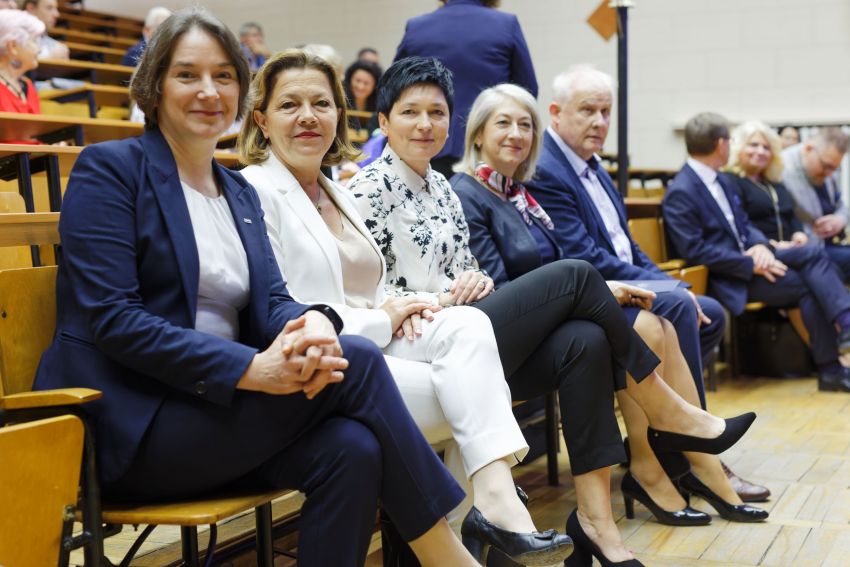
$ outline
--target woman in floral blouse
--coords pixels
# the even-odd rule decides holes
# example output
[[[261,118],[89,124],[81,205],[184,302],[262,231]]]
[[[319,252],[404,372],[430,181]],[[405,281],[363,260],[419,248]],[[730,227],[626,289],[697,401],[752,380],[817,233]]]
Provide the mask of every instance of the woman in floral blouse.
[[[379,124],[389,141],[382,157],[357,173],[350,186],[359,210],[387,260],[387,280],[400,291],[413,292],[443,306],[473,304],[487,314],[493,324],[502,364],[512,393],[560,390],[562,411],[571,417],[563,424],[581,515],[607,506],[608,514],[586,525],[603,564],[641,565],[623,545],[610,511],[609,466],[626,458],[612,405],[613,390],[623,388],[647,413],[654,439],[664,439],[668,430],[683,433],[690,450],[722,450],[736,442],[755,418],[751,413],[725,422],[682,400],[654,371],[660,361],[632,329],[600,274],[584,261],[558,260],[507,283],[493,294],[494,282],[479,267],[469,248],[469,232],[459,201],[444,176],[430,169],[429,162],[445,144],[452,105],[451,75],[436,59],[410,58],[398,61],[387,70],[379,85],[378,102]],[[566,564],[589,565],[590,554],[575,553]],[[705,517],[695,512],[692,523],[706,523]],[[656,442],[656,450],[670,449]]]

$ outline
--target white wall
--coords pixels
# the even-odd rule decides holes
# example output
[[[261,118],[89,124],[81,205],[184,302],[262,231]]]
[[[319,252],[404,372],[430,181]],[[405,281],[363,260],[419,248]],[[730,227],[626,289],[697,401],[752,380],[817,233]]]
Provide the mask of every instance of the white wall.
[[[706,110],[718,111],[734,121],[758,117],[773,123],[794,122],[850,122],[850,0],[635,0],[636,6],[630,13],[630,150],[633,166],[677,168],[685,156],[681,139],[675,132],[693,113]],[[263,25],[270,48],[277,49],[306,42],[332,43],[349,62],[362,45],[376,46],[385,64],[390,63],[408,18],[436,8],[434,0],[202,0],[204,4],[235,30],[244,21],[255,20]],[[605,43],[585,22],[600,0],[503,0],[503,9],[517,14],[523,27],[541,86],[541,110],[546,112],[552,75],[573,63],[592,62],[608,73],[616,74],[616,40]],[[143,16],[155,2],[147,0],[85,0],[88,8]],[[616,125],[614,121],[605,150],[616,152]],[[190,3],[170,0],[157,2],[175,9]]]

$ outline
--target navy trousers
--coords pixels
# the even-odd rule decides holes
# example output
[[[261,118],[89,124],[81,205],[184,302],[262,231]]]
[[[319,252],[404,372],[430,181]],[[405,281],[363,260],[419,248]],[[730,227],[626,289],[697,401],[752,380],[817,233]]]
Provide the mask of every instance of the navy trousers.
[[[850,282],[850,246],[846,245],[827,245],[824,249],[830,260],[834,263],[845,282]]]
[[[706,296],[697,296],[702,310],[712,322],[707,325],[699,326],[696,309],[690,296],[685,289],[678,288],[670,292],[660,293],[654,302],[651,311],[671,322],[677,333],[681,351],[690,369],[699,397],[701,405],[705,410],[706,403],[703,380],[703,356],[708,356],[719,344],[722,339],[725,326],[725,314],[719,302]]]
[[[405,541],[415,540],[462,501],[464,495],[421,434],[406,409],[381,352],[371,341],[355,336],[342,336],[339,341],[350,364],[341,383],[329,385],[312,401],[300,393],[276,396],[238,390],[230,407],[223,407],[177,393],[165,401],[124,478],[103,488],[111,498],[139,500],[185,497],[224,487],[291,488],[305,492],[298,548],[298,564],[305,567],[362,566],[366,557],[379,499]]]
[[[833,322],[839,314],[850,309],[850,297],[837,270],[822,249],[808,246],[775,251],[776,257],[788,266],[789,270],[785,276],[772,283],[759,276],[753,277],[748,286],[748,300],[753,301],[760,301],[772,306],[782,307],[799,306],[803,320],[810,335],[811,348],[815,364],[820,365],[836,362],[838,356],[836,343],[837,335]]]

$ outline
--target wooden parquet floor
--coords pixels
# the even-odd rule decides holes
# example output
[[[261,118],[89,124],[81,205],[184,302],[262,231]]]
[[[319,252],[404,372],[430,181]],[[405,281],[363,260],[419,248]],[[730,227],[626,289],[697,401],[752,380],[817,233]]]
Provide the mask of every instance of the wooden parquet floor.
[[[664,526],[653,521],[649,511],[637,504],[635,520],[626,520],[619,484],[624,469],[615,468],[612,475],[612,494],[615,517],[628,545],[645,565],[663,567],[733,567],[754,566],[785,567],[850,567],[850,394],[818,392],[814,379],[772,380],[763,378],[722,382],[718,392],[709,394],[709,406],[717,415],[730,416],[749,410],[757,411],[759,417],[750,431],[738,445],[723,455],[724,461],[743,477],[767,485],[774,495],[764,506],[771,514],[767,522],[760,524],[730,523],[714,515],[712,524],[704,527],[686,528]],[[550,487],[546,484],[545,459],[541,458],[530,465],[515,469],[516,480],[530,495],[530,509],[539,528],[562,528],[565,518],[575,505],[575,495],[565,450],[561,450],[561,486]],[[162,532],[148,548],[161,547],[178,539],[177,531],[159,528]],[[380,540],[376,533],[366,566],[381,566]],[[115,556],[129,545],[130,536],[111,538],[110,548]],[[696,498],[692,505],[709,513],[714,513],[708,504]],[[250,559],[233,561],[234,566],[250,565]],[[138,564],[150,565],[142,555]],[[279,565],[292,564],[280,557]]]

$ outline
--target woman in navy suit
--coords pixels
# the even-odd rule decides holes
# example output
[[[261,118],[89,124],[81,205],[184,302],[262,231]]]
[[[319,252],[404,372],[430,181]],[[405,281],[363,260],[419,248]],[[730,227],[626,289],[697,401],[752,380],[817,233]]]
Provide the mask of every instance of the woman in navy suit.
[[[257,193],[241,177],[213,162],[217,139],[243,111],[250,73],[233,35],[207,12],[197,9],[177,13],[163,24],[146,50],[130,90],[146,115],[146,133],[140,138],[94,145],[82,152],[71,175],[60,223],[63,251],[57,283],[57,332],[38,369],[36,388],[83,386],[103,390],[104,398],[86,407],[95,429],[103,488],[110,498],[140,500],[185,497],[225,486],[295,488],[307,493],[299,546],[299,565],[364,565],[379,499],[424,565],[476,565],[443,518],[464,497],[411,420],[379,350],[367,340],[337,336],[342,322],[329,306],[297,304],[288,294],[268,242]]]

